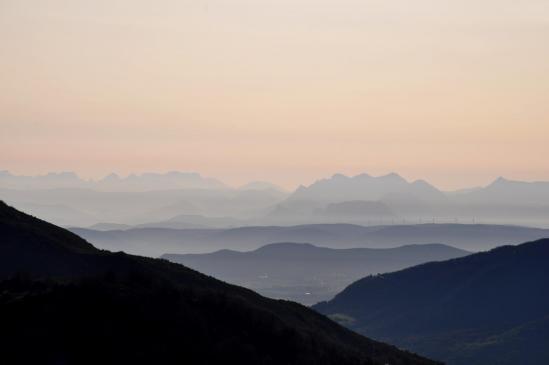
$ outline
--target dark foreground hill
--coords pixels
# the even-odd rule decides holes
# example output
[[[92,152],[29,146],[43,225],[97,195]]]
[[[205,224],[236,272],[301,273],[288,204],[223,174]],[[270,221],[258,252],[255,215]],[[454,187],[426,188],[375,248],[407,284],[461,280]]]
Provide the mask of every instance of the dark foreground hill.
[[[435,263],[429,263],[389,274],[367,277],[352,284],[332,300],[314,306],[319,312],[338,318],[347,325],[361,333],[454,364],[466,365],[481,364],[549,364],[549,238],[516,246],[507,246],[457,259]]]
[[[302,243],[274,243],[262,247],[256,250],[244,252],[228,250],[222,250],[207,254],[167,254],[162,257],[231,283],[247,287],[268,297],[293,300],[307,305],[311,305],[320,301],[330,299],[351,283],[367,275],[389,272],[431,261],[439,261],[464,256],[471,253],[441,244],[412,245],[383,249],[357,248],[345,249],[335,249]]]
[[[19,212],[0,202],[0,333],[1,363],[10,364],[268,364],[430,364],[434,362],[358,335],[299,304],[267,299],[249,290],[223,283],[182,266],[164,261],[98,250],[74,234]]]

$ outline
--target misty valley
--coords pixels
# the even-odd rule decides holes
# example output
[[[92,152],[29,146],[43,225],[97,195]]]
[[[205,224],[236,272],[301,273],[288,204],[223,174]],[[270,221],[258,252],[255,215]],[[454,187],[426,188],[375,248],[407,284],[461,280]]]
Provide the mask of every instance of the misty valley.
[[[0,365],[549,365],[549,0],[502,1],[498,0],[0,0]]]
[[[20,176],[5,172],[0,177],[0,232],[2,239],[0,247],[0,316],[6,325],[0,332],[10,363],[92,363],[106,356],[112,364],[129,355],[132,363],[165,362],[181,356],[192,363],[213,363],[226,360],[232,363],[345,364],[424,364],[440,362],[452,365],[479,364],[538,364],[547,360],[549,298],[546,283],[549,278],[549,228],[542,221],[548,222],[549,182],[529,183],[500,179],[486,187],[459,192],[442,192],[423,181],[410,183],[395,174],[375,177],[365,174],[353,177],[336,175],[290,193],[270,183],[251,183],[237,189],[198,174],[178,173],[134,175],[124,178],[113,175],[98,181],[84,180],[72,173]],[[86,361],[82,357],[84,341],[94,342],[100,349]],[[41,353],[20,353],[23,343],[39,340]],[[185,341],[194,345],[180,354],[174,341]],[[135,343],[147,344],[144,352],[123,349]]]
[[[179,263],[222,280],[252,289],[267,297],[291,300],[307,305],[311,305],[331,298],[353,282],[365,276],[394,271],[425,262],[443,260],[467,255],[469,252],[442,245],[430,245],[404,246],[392,249],[330,249],[309,244],[291,243],[274,243],[252,251],[243,252],[228,250],[217,251],[209,254],[166,254],[161,257],[170,261]]]

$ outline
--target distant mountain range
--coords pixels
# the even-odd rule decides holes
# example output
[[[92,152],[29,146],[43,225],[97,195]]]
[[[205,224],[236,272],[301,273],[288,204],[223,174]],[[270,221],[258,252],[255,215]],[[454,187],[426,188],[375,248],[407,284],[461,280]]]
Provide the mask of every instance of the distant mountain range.
[[[549,227],[549,182],[520,182],[499,178],[486,187],[460,190],[455,192],[443,192],[423,180],[409,182],[398,175],[393,173],[387,175],[376,177],[365,174],[349,177],[339,174],[318,181],[307,187],[301,186],[285,200],[273,208],[268,215],[271,221],[280,224],[295,223],[330,223],[341,222],[361,224],[381,224],[400,219],[415,222],[429,220],[448,223],[455,221],[529,225]],[[326,216],[325,212],[333,203],[339,206],[336,212]]]
[[[63,226],[89,226],[99,223],[154,226],[168,228],[224,228],[241,226],[346,223],[362,225],[413,224],[429,222],[436,223],[473,223],[523,225],[549,228],[549,182],[521,182],[499,178],[487,186],[450,192],[441,191],[424,180],[408,181],[394,173],[378,177],[365,174],[349,177],[339,174],[318,181],[308,186],[301,186],[295,191],[289,194],[270,182],[252,182],[238,188],[232,188],[215,179],[203,177],[195,173],[172,172],[163,174],[147,173],[122,177],[113,174],[96,181],[82,179],[70,172],[31,177],[14,175],[4,171],[0,173],[0,198],[19,208]],[[187,220],[179,219],[176,226],[167,223],[175,217],[188,216]],[[196,224],[194,217],[201,217],[201,223]]]
[[[328,179],[319,180],[308,187],[301,186],[287,199],[290,201],[294,200],[309,201],[318,201],[331,203],[349,201],[379,201],[391,195],[400,195],[406,198],[421,198],[429,200],[436,199],[444,199],[444,194],[434,187],[423,180],[418,180],[410,183],[397,174],[393,173],[387,175],[376,177],[371,176],[367,174],[362,174],[352,177],[348,177],[341,174],[337,174]]]
[[[11,174],[8,170],[0,171],[0,188],[8,189],[35,190],[70,188],[91,189],[101,191],[136,192],[163,190],[202,189],[233,189],[216,178],[203,177],[199,173],[174,171],[163,173],[154,173],[148,172],[140,174],[132,174],[123,177],[113,172],[101,179],[83,179],[73,172],[54,172],[42,175],[30,176]],[[254,181],[237,188],[242,191],[252,190],[274,190],[282,192],[285,190],[270,182]]]
[[[549,182],[523,182],[510,180],[500,177],[484,188],[473,190],[465,194],[465,202],[469,201],[478,203],[491,204],[509,204],[526,205],[531,204],[539,206],[546,205],[549,201]]]
[[[99,191],[86,188],[66,188],[39,190],[0,189],[0,198],[16,207],[41,218],[48,219],[57,224],[65,226],[89,226],[99,223],[108,223],[134,225],[168,221],[180,216],[201,216],[205,219],[226,217],[232,220],[243,220],[265,215],[268,209],[285,198],[286,194],[277,190],[199,189],[157,190],[140,192],[134,191]],[[214,221],[213,228],[218,223]],[[186,223],[180,220],[179,223]]]
[[[464,256],[470,252],[439,244],[414,245],[385,249],[354,248],[348,249],[334,249],[303,243],[277,243],[267,245],[255,250],[244,252],[229,250],[223,250],[206,254],[166,254],[161,257],[233,284],[244,286],[269,297],[296,301],[306,305],[311,305],[320,301],[330,299],[352,282],[369,274],[384,273],[431,261],[437,261]]]
[[[295,303],[267,299],[249,290],[221,282],[180,265],[158,260],[99,250],[72,233],[20,212],[0,202],[0,331],[0,341],[2,345],[2,362],[8,364],[160,364],[179,363],[202,364],[367,364],[426,365],[435,363],[392,346],[370,340],[346,329],[313,311]]]
[[[133,174],[123,177],[113,173],[99,180],[85,180],[81,178],[73,172],[49,173],[45,175],[33,176],[22,176],[14,175],[6,171],[0,171],[0,188],[23,189],[39,189],[82,188],[87,188],[105,191],[143,191],[160,190],[183,189],[226,189],[228,187],[218,180],[211,178],[206,178],[196,173],[190,173],[174,171],[162,174],[158,173],[153,173]]]
[[[549,281],[549,238],[514,246],[499,247],[491,251],[446,261],[421,265],[392,273],[366,277],[352,284],[330,301],[317,304],[314,308],[320,312],[329,315],[362,334],[394,343],[403,348],[419,352],[452,365],[516,364],[533,365],[549,363],[549,292],[547,285]]]
[[[180,229],[158,228],[137,228],[109,231],[103,231],[71,227],[71,231],[85,238],[98,247],[106,249],[156,257],[166,253],[205,253],[223,249],[244,250],[253,250],[270,243],[281,242],[308,242],[316,245],[339,249],[344,248],[392,248],[404,245],[434,243],[441,243],[469,251],[480,251],[507,244],[515,244],[549,236],[549,229],[543,229],[513,226],[453,224],[436,224],[373,226],[369,227],[346,224],[317,224],[313,225],[240,227],[228,229]]]

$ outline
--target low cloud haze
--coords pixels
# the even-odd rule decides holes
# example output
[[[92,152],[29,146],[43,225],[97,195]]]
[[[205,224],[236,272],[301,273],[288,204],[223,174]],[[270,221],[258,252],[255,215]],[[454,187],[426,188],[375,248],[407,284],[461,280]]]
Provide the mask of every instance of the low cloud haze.
[[[61,225],[98,228],[116,227],[187,229],[196,228],[224,228],[241,226],[343,223],[371,226],[380,225],[439,223],[494,224],[506,224],[548,227],[549,209],[549,182],[521,182],[500,177],[484,187],[472,187],[455,191],[443,191],[425,180],[408,181],[396,173],[379,176],[364,173],[354,176],[338,174],[321,179],[292,191],[286,191],[274,184],[263,181],[252,182],[238,187],[232,187],[218,179],[194,173],[177,172],[132,174],[123,178],[113,173],[99,180],[86,180],[71,172],[53,173],[37,176],[19,176],[3,170],[0,174],[0,199],[37,216]]]

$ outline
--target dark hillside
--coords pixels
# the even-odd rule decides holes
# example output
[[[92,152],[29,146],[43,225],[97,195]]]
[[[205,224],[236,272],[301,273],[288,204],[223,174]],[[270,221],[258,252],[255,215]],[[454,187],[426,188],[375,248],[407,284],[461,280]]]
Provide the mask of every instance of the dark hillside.
[[[515,342],[512,338],[523,338],[529,334],[524,330],[533,325],[540,334],[546,331],[546,319],[549,314],[549,291],[546,286],[549,281],[549,238],[516,246],[505,246],[486,252],[447,261],[426,264],[388,274],[367,277],[352,284],[332,300],[314,306],[318,311],[346,319],[348,325],[360,333],[447,361],[452,364],[493,363],[502,364],[514,364],[511,356],[503,355],[514,349]],[[549,336],[531,337],[516,348],[531,353],[541,347],[549,345]],[[548,356],[526,362],[525,358],[521,364],[537,364],[549,362]],[[504,351],[493,351],[499,344]]]
[[[221,363],[264,364],[430,364],[434,362],[358,335],[303,306],[290,302],[267,299],[249,290],[223,283],[180,265],[165,261],[97,250],[80,238],[59,228],[26,215],[1,203],[0,208],[0,277],[0,340],[3,360],[10,364],[123,364],[217,364]]]

